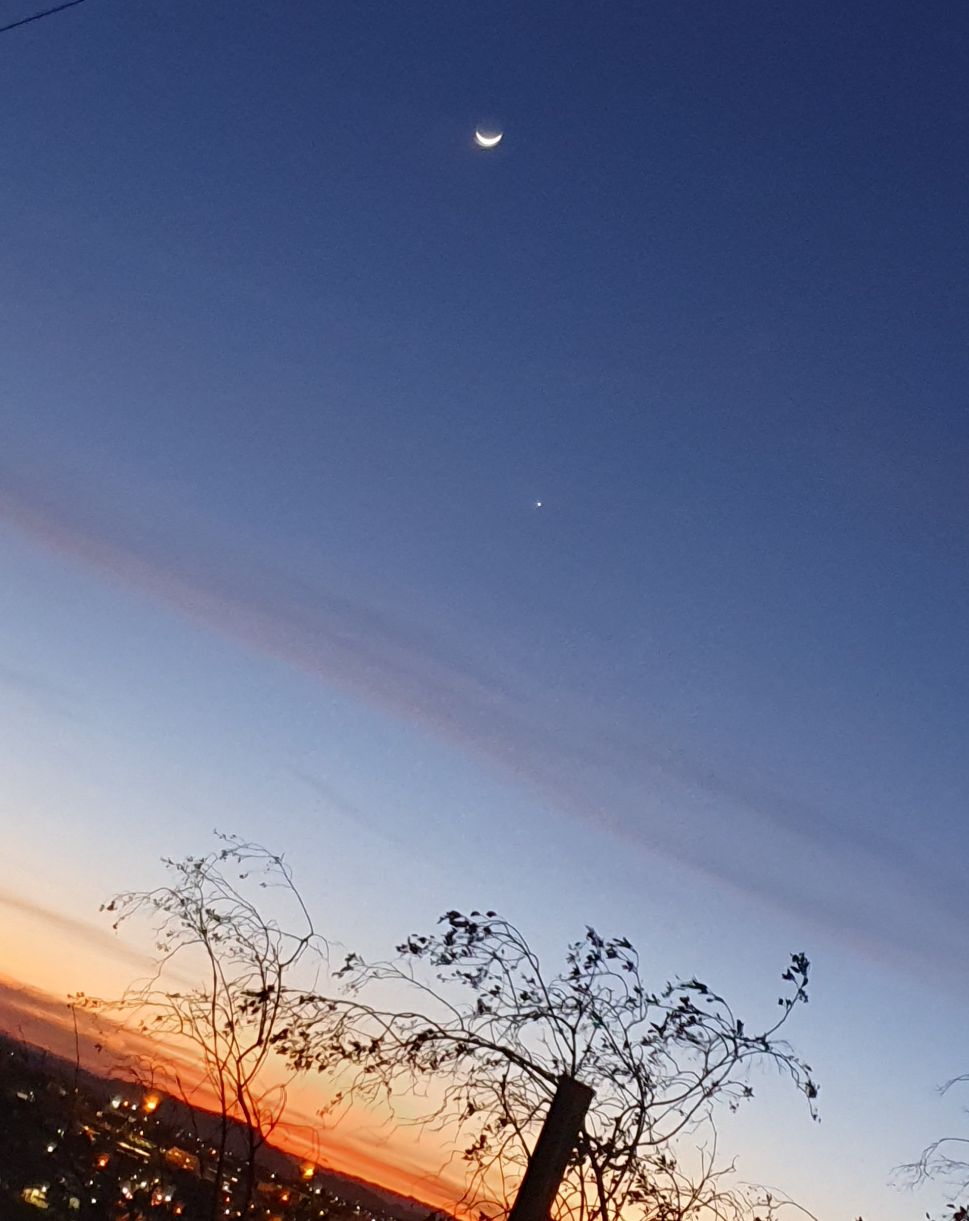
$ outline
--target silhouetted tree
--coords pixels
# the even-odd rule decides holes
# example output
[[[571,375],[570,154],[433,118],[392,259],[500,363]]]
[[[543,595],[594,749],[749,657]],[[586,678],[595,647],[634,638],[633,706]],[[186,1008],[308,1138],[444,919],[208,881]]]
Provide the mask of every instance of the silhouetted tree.
[[[916,1161],[896,1168],[895,1176],[897,1181],[909,1186],[916,1186],[932,1180],[938,1181],[952,1192],[954,1197],[969,1199],[969,1136],[943,1136],[928,1145]],[[969,1221],[969,1203],[963,1204],[952,1203],[947,1206],[944,1221]],[[962,1074],[951,1079],[940,1088],[939,1092],[944,1095],[957,1086],[969,1084],[969,1074]],[[963,1111],[969,1115],[969,1107]]]
[[[582,1081],[595,1092],[556,1202],[554,1217],[574,1221],[611,1221],[638,1216],[643,1221],[685,1221],[689,1218],[775,1216],[788,1202],[730,1185],[730,1170],[717,1157],[714,1117],[718,1106],[734,1109],[753,1095],[748,1068],[765,1062],[779,1069],[807,1099],[812,1115],[818,1091],[808,1067],[778,1035],[794,1008],[807,1000],[808,960],[796,953],[782,976],[786,986],[776,1020],[751,1030],[724,999],[697,979],[675,980],[654,991],[643,980],[638,953],[626,937],[603,938],[592,928],[568,947],[563,968],[549,976],[518,928],[496,914],[450,912],[441,918],[442,930],[404,940],[394,961],[369,963],[351,953],[339,971],[345,990],[338,998],[307,994],[293,996],[279,1042],[293,1068],[331,1073],[345,1083],[344,1096],[368,1099],[423,1098],[422,1122],[458,1131],[470,1181],[464,1204],[490,1217],[503,1215],[519,1184],[539,1126],[562,1075]]]
[[[217,1104],[218,1122],[212,1219],[224,1212],[223,1197],[226,1187],[226,1158],[233,1121],[241,1125],[246,1147],[242,1210],[247,1211],[253,1199],[258,1152],[281,1121],[286,1102],[286,1083],[266,1081],[289,983],[300,969],[309,966],[321,943],[283,857],[234,837],[219,836],[223,846],[207,855],[164,862],[170,878],[166,885],[147,891],[132,891],[119,894],[102,909],[115,914],[114,929],[137,917],[146,917],[155,933],[158,958],[151,978],[134,984],[114,1002],[85,998],[87,1008],[134,1020],[141,1033],[161,1043],[161,1054],[188,1050],[197,1056],[207,1090]],[[297,929],[286,929],[259,908],[250,892],[253,887],[281,892],[293,914]]]

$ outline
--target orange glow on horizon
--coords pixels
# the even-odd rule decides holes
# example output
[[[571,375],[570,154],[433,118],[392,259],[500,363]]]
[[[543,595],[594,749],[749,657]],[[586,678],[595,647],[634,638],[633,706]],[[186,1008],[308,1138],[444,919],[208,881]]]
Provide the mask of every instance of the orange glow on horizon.
[[[328,1099],[318,1096],[309,1084],[301,1093],[302,1110],[292,1108],[274,1137],[273,1144],[299,1161],[304,1178],[312,1178],[317,1166],[386,1188],[439,1210],[456,1212],[465,1186],[441,1173],[448,1154],[442,1147],[428,1148],[416,1140],[393,1144],[384,1136],[374,1137],[374,1117],[362,1111],[345,1116],[339,1130],[324,1128],[316,1114]],[[75,1045],[73,1023],[67,1000],[0,975],[0,1032],[36,1045],[72,1063],[78,1050],[83,1067],[104,1077],[118,1071],[118,1062],[149,1055],[160,1071],[155,1080],[164,1079],[166,1066],[160,1062],[160,1052],[165,1051],[171,1064],[176,1064],[183,1082],[195,1071],[190,1094],[192,1105],[217,1113],[218,1103],[182,1050],[162,1047],[136,1032],[102,1022],[96,1026],[82,1009],[77,1010],[79,1042]],[[142,1099],[142,1109],[150,1115],[158,1108],[166,1091],[161,1085]]]

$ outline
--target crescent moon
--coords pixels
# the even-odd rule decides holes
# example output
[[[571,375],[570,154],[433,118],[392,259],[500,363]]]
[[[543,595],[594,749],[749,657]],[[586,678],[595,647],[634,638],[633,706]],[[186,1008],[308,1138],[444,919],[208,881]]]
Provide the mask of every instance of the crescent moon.
[[[488,134],[476,129],[474,135],[475,142],[480,148],[489,149],[496,147],[503,138],[503,133]]]

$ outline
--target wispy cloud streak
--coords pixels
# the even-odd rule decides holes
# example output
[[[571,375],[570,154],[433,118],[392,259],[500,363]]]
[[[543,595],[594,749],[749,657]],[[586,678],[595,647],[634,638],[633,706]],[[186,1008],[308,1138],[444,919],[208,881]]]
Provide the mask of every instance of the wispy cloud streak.
[[[0,689],[38,706],[46,712],[52,712],[59,716],[74,718],[68,707],[68,696],[66,692],[46,680],[43,676],[0,661]]]
[[[149,969],[151,961],[146,954],[128,945],[118,937],[90,922],[69,916],[8,890],[0,888],[0,909],[25,917],[49,930],[63,953],[65,940],[75,945],[82,945],[102,955],[145,971]]]
[[[44,548],[141,593],[254,650],[277,659],[453,743],[536,789],[550,804],[644,848],[676,860],[712,878],[855,932],[871,943],[907,941],[913,954],[924,939],[921,931],[902,927],[886,904],[870,910],[862,890],[889,894],[929,882],[891,841],[860,832],[828,814],[767,791],[756,783],[656,749],[645,732],[603,712],[579,692],[551,697],[494,649],[484,664],[465,647],[393,614],[205,538],[203,528],[180,528],[160,515],[149,525],[137,525],[130,514],[99,504],[44,471],[0,473],[0,519]],[[714,819],[697,811],[712,801],[721,808]],[[947,897],[936,892],[931,903],[945,907]],[[854,896],[844,884],[851,876],[856,884]]]

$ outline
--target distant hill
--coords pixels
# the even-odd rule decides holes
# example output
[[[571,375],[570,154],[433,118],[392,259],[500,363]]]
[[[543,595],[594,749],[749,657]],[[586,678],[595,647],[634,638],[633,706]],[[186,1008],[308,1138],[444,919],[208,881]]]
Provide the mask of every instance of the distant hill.
[[[39,1046],[0,1032],[0,1054],[11,1052],[21,1055],[29,1066],[47,1081],[55,1083],[67,1093],[76,1088],[106,1107],[118,1096],[132,1101],[144,1093],[145,1087],[126,1078],[97,1074]],[[318,1168],[314,1180],[332,1194],[367,1211],[393,1216],[402,1221],[422,1221],[431,1215],[444,1221],[454,1220],[425,1202],[395,1192],[381,1185],[328,1168]],[[197,1132],[204,1140],[215,1139],[220,1117],[202,1108],[193,1106],[157,1087],[155,1092],[164,1100],[166,1118],[174,1127]],[[260,1163],[265,1171],[288,1175],[297,1174],[300,1161],[279,1147],[268,1144],[260,1154]],[[230,1137],[230,1152],[241,1158],[245,1152],[244,1126],[233,1121]]]

